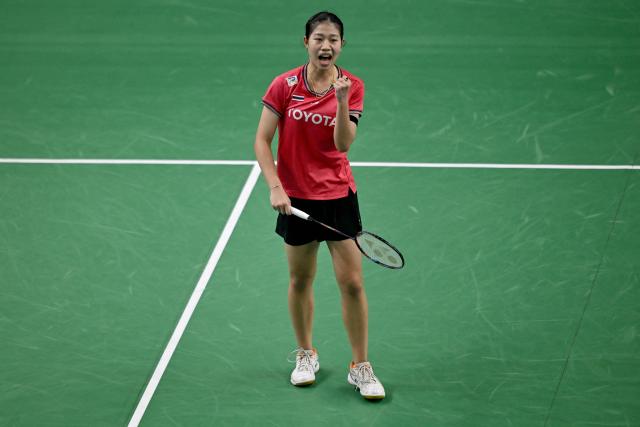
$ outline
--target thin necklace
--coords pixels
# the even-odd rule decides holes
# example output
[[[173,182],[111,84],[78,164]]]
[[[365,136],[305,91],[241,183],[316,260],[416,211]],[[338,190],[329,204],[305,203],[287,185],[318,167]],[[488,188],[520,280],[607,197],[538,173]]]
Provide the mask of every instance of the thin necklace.
[[[307,76],[307,80],[311,89],[312,93],[318,98],[323,96],[330,91],[333,86],[335,82],[335,66],[331,71],[331,83],[327,89],[322,92],[317,92],[312,82],[310,75]]]

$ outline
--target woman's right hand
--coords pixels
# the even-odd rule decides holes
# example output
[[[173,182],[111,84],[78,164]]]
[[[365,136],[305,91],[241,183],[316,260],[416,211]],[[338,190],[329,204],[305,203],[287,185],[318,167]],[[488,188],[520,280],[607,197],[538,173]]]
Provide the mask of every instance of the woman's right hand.
[[[291,202],[289,198],[281,186],[276,187],[271,189],[270,200],[272,208],[282,214],[291,215]]]

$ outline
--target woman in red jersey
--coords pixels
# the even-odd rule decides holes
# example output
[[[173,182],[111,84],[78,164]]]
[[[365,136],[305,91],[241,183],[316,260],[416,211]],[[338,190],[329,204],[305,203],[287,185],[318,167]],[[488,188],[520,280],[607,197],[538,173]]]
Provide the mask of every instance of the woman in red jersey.
[[[353,359],[349,367],[348,382],[358,388],[366,399],[380,399],[385,397],[384,388],[374,374],[368,359],[368,306],[364,288],[360,253],[354,241],[291,215],[291,206],[301,209],[320,221],[353,235],[362,229],[354,180],[347,157],[347,153],[356,136],[358,122],[363,111],[364,85],[359,78],[336,65],[344,45],[342,21],[330,12],[320,12],[310,18],[306,24],[304,43],[308,56],[308,63],[279,75],[273,80],[262,100],[264,105],[256,134],[255,153],[270,191],[270,203],[279,212],[276,231],[284,240],[290,275],[288,297],[290,314],[297,341],[296,366],[291,375],[291,384],[298,386],[312,384],[319,368],[318,354],[312,343],[313,301],[312,286],[316,271],[317,255],[320,242],[326,241],[332,258],[336,279],[341,292],[343,320],[351,344]],[[278,132],[277,168],[270,147],[277,128]]]

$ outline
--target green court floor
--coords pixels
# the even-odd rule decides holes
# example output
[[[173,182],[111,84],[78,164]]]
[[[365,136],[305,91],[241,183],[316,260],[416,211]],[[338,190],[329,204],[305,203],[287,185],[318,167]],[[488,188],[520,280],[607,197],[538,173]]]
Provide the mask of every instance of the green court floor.
[[[248,198],[206,288],[142,416],[142,426],[549,426],[640,426],[640,261],[640,168],[640,5],[633,1],[470,0],[321,2],[136,0],[103,2],[13,0],[5,2],[0,17],[0,300],[0,426],[123,426],[128,425],[244,188],[254,165],[196,165],[197,160],[253,160],[252,145],[263,93],[274,76],[306,61],[301,39],[307,17],[328,7],[344,18],[347,42],[340,64],[366,81],[365,110],[350,157],[353,162],[391,162],[386,166],[354,166],[364,227],[389,239],[403,251],[408,265],[396,272],[365,262],[365,279],[370,308],[370,358],[389,395],[379,403],[365,402],[345,381],[351,354],[341,320],[339,295],[326,249],[320,251],[314,336],[322,365],[316,385],[302,389],[290,386],[288,355],[296,347],[287,312],[287,269],[281,240],[274,234],[275,219],[263,179],[248,188]],[[535,165],[585,165],[585,170],[526,168]],[[405,167],[398,163],[453,163],[450,167]],[[149,159],[152,164],[104,164],[124,159]],[[98,159],[95,164],[67,164],[59,159]],[[153,163],[162,160],[189,160],[183,165]],[[485,164],[521,164],[506,170]],[[451,167],[471,162],[478,167]]]

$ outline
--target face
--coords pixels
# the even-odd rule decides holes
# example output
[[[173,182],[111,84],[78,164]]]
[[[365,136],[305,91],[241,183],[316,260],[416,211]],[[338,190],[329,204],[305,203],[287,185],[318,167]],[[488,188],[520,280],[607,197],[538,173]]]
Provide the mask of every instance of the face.
[[[326,21],[318,24],[308,38],[304,37],[304,43],[309,55],[309,61],[317,69],[327,70],[332,68],[339,56],[344,43],[340,36],[340,32],[337,26],[330,22]]]

